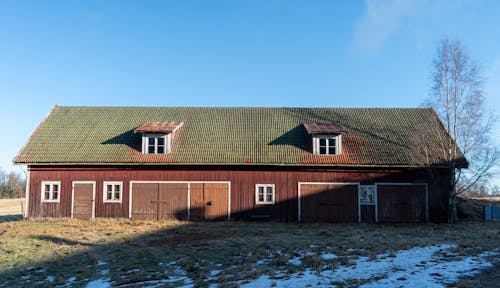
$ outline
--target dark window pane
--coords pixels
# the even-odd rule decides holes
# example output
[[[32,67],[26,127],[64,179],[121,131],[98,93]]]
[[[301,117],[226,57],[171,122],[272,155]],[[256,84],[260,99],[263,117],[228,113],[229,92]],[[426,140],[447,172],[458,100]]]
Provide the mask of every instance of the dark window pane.
[[[326,154],[326,147],[320,147],[319,152],[319,154]]]
[[[115,200],[120,200],[120,193],[119,192],[115,192]]]
[[[153,137],[149,137],[148,140],[149,145],[153,145],[154,147],[155,143],[155,138]]]
[[[117,192],[120,192],[120,185],[115,185],[115,190],[113,191]]]
[[[329,150],[328,154],[333,155],[337,154],[336,153],[336,151],[335,147],[330,147]]]
[[[158,146],[157,149],[157,153],[161,154],[165,153],[165,151],[164,146]]]
[[[59,193],[55,192],[53,194],[53,200],[57,200],[58,198],[58,194]]]
[[[158,137],[160,138],[157,138],[157,145],[164,145],[165,141],[166,140],[162,137]]]
[[[319,145],[322,146],[326,146],[326,139],[324,138],[320,138],[319,141]]]
[[[151,154],[155,153],[155,146],[149,146],[148,149],[148,153]]]
[[[328,140],[329,146],[335,146],[335,138],[331,138],[329,139]]]
[[[108,192],[107,195],[107,200],[111,200],[112,198],[112,192]]]
[[[57,192],[58,190],[58,185],[56,184],[54,185],[53,186],[53,191]]]
[[[112,192],[112,185],[107,185],[107,192]]]
[[[45,200],[49,200],[50,198],[50,192],[45,192]]]
[[[45,192],[49,192],[50,190],[50,185],[45,185]]]

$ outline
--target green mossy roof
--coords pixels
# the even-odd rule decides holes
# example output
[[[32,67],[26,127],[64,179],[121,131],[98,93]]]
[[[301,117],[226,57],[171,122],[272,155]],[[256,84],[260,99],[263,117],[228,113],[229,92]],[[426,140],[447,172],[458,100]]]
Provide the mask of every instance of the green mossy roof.
[[[439,163],[443,154],[440,143],[448,137],[433,110],[414,108],[229,108],[177,108],[155,107],[64,107],[56,106],[33,134],[14,160],[15,163],[41,164],[123,164],[140,163],[163,164],[169,163],[188,164],[235,164],[314,165],[395,166],[422,166],[420,147],[424,146],[421,141],[425,141],[426,151],[433,151],[430,156],[434,164]],[[142,134],[134,133],[134,129],[150,121],[181,121],[185,123],[175,137],[171,153],[166,155],[143,155],[140,150]],[[308,147],[307,133],[302,124],[307,122],[333,123],[342,125],[348,131],[342,135],[342,154],[334,156],[320,156],[311,154]],[[426,137],[415,137],[424,133]]]

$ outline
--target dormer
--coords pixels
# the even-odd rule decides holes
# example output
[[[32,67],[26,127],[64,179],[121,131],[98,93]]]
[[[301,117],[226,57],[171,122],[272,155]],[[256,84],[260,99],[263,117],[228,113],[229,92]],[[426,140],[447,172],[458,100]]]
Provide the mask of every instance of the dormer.
[[[309,145],[311,145],[311,149],[313,154],[318,155],[340,155],[342,152],[342,133],[348,132],[345,128],[341,126],[336,124],[326,123],[303,123],[304,126],[309,136]]]
[[[173,138],[177,131],[183,124],[183,122],[147,122],[147,123],[135,129],[134,132],[142,134],[142,141],[141,150],[143,154],[167,154],[171,152],[171,147]]]

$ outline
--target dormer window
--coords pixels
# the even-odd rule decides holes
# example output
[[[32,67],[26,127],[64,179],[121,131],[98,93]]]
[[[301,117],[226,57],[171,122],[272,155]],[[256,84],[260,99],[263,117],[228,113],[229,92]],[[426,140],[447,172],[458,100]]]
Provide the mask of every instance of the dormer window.
[[[316,154],[323,155],[336,155],[341,153],[338,153],[338,144],[340,136],[321,135],[321,136],[314,137],[317,138],[317,146],[315,150],[319,153]]]
[[[142,147],[141,149],[143,154],[166,154],[170,153],[171,149],[171,145],[173,138],[177,131],[183,124],[183,122],[147,122],[147,123],[135,129],[135,133],[142,133]]]
[[[162,154],[167,153],[165,147],[166,149],[166,138],[170,138],[169,136],[170,134],[166,135],[146,135],[147,139],[147,154]]]
[[[312,151],[313,154],[320,155],[340,155],[342,150],[342,133],[347,132],[342,126],[333,124],[323,123],[303,123],[304,126],[310,136]]]

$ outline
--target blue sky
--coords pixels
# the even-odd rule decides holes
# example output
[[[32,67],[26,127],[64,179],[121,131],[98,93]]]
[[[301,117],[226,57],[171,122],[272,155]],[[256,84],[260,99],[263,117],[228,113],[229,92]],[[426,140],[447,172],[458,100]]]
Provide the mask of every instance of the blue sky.
[[[462,40],[472,58],[480,64],[485,81],[484,89],[489,106],[500,112],[500,1],[410,1],[319,1],[313,0],[211,1],[0,1],[0,99],[2,104],[0,119],[6,129],[0,148],[0,166],[7,170],[22,171],[10,162],[37,126],[55,105],[120,106],[210,106],[365,107],[417,107],[427,97],[430,84],[430,65],[439,40],[444,37],[458,38]],[[498,124],[494,134],[500,136]]]

